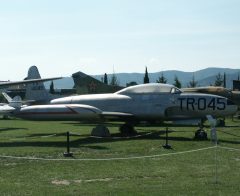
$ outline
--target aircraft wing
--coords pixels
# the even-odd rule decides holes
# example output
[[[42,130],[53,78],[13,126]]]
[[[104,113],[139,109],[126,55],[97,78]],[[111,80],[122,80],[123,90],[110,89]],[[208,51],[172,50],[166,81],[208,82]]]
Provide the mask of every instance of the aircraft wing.
[[[14,81],[4,82],[0,83],[0,88],[6,87],[14,85],[23,84],[33,83],[38,82],[42,82],[56,80],[64,78],[62,77],[51,77],[53,78],[38,79],[34,79],[19,81]]]
[[[53,120],[51,119],[58,120],[83,120],[106,119],[119,120],[133,117],[135,116],[129,113],[113,112],[103,111],[100,109],[90,105],[80,104],[50,104],[48,105],[37,105],[27,106],[20,109],[15,115],[21,118],[27,119],[40,120]]]

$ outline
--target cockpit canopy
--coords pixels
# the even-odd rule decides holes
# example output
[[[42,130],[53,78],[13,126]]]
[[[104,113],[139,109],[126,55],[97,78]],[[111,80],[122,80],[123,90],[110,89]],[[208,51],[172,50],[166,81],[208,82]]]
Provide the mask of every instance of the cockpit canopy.
[[[151,83],[149,84],[145,84],[128,87],[117,92],[115,93],[118,94],[126,95],[129,94],[150,94],[167,93],[181,93],[181,90],[180,90],[174,86],[169,84],[155,83]]]

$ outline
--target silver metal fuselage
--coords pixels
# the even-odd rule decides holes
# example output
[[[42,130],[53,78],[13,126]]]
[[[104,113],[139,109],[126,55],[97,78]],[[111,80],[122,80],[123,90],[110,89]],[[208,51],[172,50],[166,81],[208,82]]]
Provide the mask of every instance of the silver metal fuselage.
[[[166,120],[183,119],[204,118],[208,115],[212,115],[214,117],[223,117],[234,114],[237,110],[237,106],[226,98],[217,95],[189,93],[183,93],[178,89],[172,85],[164,84],[144,84],[126,88],[113,94],[104,94],[82,95],[66,97],[52,100],[50,105],[30,106],[23,108],[19,111],[18,116],[22,118],[37,120],[84,120],[105,119],[110,117],[128,120],[128,119],[133,118],[139,120]]]
[[[236,105],[229,105],[227,99],[219,96],[203,94],[175,93],[170,94],[164,93],[152,94],[131,94],[127,95],[115,94],[108,94],[86,95],[75,96],[64,98],[56,99],[51,101],[52,104],[79,104],[90,105],[95,107],[103,111],[114,112],[118,112],[129,113],[133,114],[136,118],[141,119],[149,120],[150,119],[171,119],[202,118],[209,114],[215,117],[220,117],[227,116],[233,114],[236,110]]]

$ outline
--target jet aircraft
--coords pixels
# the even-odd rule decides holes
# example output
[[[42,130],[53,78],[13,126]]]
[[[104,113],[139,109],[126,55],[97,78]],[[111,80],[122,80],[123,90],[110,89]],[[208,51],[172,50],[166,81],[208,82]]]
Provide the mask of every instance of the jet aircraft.
[[[223,117],[233,115],[237,110],[237,106],[230,100],[224,97],[209,94],[193,93],[186,93],[172,85],[168,84],[151,83],[127,87],[115,93],[105,94],[78,95],[55,99],[51,101],[51,104],[45,105],[41,105],[29,106],[21,108],[16,114],[18,117],[26,119],[35,120],[87,120],[92,121],[119,120],[127,123],[120,127],[120,132],[131,132],[133,129],[133,125],[129,122],[164,120],[204,119],[207,115],[211,115],[214,117]]]
[[[41,104],[46,104],[50,102],[50,100],[61,97],[62,96],[50,94],[46,89],[43,82],[39,82],[37,83],[30,83],[26,85],[26,90],[25,99],[28,100],[35,100],[30,104],[36,104],[34,105]],[[28,71],[27,79],[33,80],[40,79],[41,79],[41,77],[37,67],[35,66],[31,66]]]
[[[28,79],[20,81],[14,81],[0,82],[0,88],[1,90],[7,87],[16,85],[25,84],[33,84],[37,85],[39,83],[60,79],[63,77],[51,77],[53,78],[48,78],[40,79],[42,78],[36,79]],[[1,103],[0,104],[0,114],[7,114],[16,110],[19,107],[16,107],[16,102],[20,101],[19,100],[19,97],[15,97],[14,99],[11,99],[9,96],[8,99],[6,94],[4,95],[8,100],[9,104]]]

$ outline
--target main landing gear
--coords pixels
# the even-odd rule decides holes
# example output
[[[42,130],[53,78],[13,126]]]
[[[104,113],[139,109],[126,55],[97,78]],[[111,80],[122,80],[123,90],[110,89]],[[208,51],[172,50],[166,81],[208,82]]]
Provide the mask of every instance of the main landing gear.
[[[122,136],[132,136],[137,134],[137,132],[134,128],[134,127],[133,123],[128,123],[130,122],[126,123],[120,126],[119,130]]]
[[[124,124],[119,127],[119,130],[121,134],[121,136],[125,137],[132,136],[136,135],[137,133],[137,132],[134,128],[134,123],[128,122]],[[99,124],[101,125],[98,125],[92,129],[91,135],[93,136],[102,137],[110,137],[111,135],[108,128],[103,124]]]
[[[199,126],[199,128],[195,133],[194,139],[201,140],[207,140],[208,138],[207,137],[207,133],[204,129],[203,124],[202,122]]]

